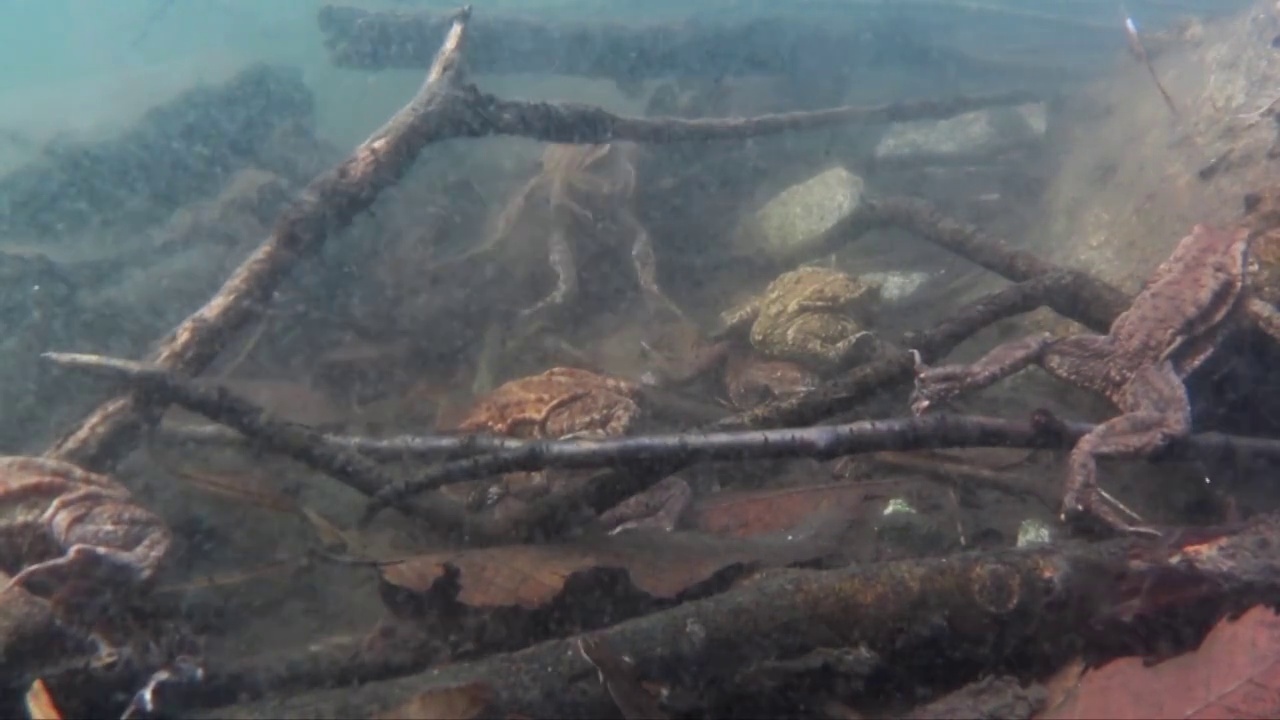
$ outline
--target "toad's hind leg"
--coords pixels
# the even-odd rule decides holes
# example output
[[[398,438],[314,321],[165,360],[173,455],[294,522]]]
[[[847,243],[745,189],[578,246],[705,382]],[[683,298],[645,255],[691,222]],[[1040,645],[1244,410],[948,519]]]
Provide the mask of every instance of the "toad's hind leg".
[[[1169,361],[1138,370],[1119,402],[1124,414],[1099,425],[1079,440],[1071,452],[1068,463],[1068,475],[1063,502],[1063,513],[1078,512],[1091,513],[1115,529],[1122,531],[1152,533],[1149,529],[1130,526],[1114,508],[1099,500],[1109,500],[1097,485],[1097,458],[1127,458],[1148,457],[1174,439],[1187,436],[1191,431],[1191,410],[1185,387]],[[1111,501],[1128,515],[1134,515]]]
[[[550,294],[534,305],[521,313],[521,321],[527,324],[539,322],[558,312],[576,299],[579,289],[577,266],[572,247],[562,227],[558,227],[551,234],[548,241],[548,260],[557,277],[556,286]]]
[[[914,413],[920,414],[939,402],[966,392],[987,387],[1041,360],[1045,352],[1054,342],[1053,336],[1047,332],[999,345],[970,365],[947,365],[929,368],[920,363],[916,370],[916,386],[911,397],[911,408]]]
[[[840,333],[834,333],[817,316],[810,316],[794,322],[787,330],[785,337],[786,357],[803,362],[817,362],[825,373],[837,372],[871,358],[877,346],[874,333],[867,331],[859,331],[853,323],[842,324]],[[831,335],[837,335],[843,339],[833,340]]]
[[[642,293],[650,312],[655,314],[660,310],[666,310],[682,321],[686,319],[685,313],[661,290],[657,280],[657,263],[651,237],[648,232],[630,212],[625,211],[620,214],[623,221],[634,234],[631,252],[632,262]]]

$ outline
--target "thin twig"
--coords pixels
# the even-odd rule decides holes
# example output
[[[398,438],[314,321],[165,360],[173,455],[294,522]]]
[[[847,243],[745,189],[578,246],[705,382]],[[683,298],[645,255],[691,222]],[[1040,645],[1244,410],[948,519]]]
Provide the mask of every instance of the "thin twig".
[[[326,433],[315,436],[324,444],[354,452],[382,461],[440,462],[459,458],[520,448],[526,443],[520,439],[488,435],[399,435],[384,438]],[[253,438],[230,428],[215,424],[195,425],[173,425],[161,424],[156,437],[168,443],[239,446],[254,444]]]
[[[446,463],[412,480],[400,482],[379,492],[368,505],[366,519],[395,502],[448,484],[505,473],[557,468],[633,467],[654,464],[689,464],[693,462],[800,457],[825,460],[852,454],[907,449],[1008,446],[1023,447],[1063,447],[1064,437],[1034,429],[1031,425],[990,418],[938,415],[858,422],[842,425],[750,431],[669,434],[626,437],[595,441],[533,441],[518,449]]]
[[[803,457],[825,460],[848,455],[895,450],[986,447],[1067,448],[1095,426],[1084,423],[1056,423],[1052,432],[1034,423],[977,416],[941,415],[862,421],[840,425],[754,431],[687,433],[627,437],[595,441],[531,441],[518,449],[446,463],[415,479],[400,482],[379,492],[368,505],[367,517],[411,496],[448,484],[502,473],[561,468],[635,467],[653,463],[689,465],[693,462]],[[1208,454],[1280,459],[1280,440],[1211,434],[1196,436],[1175,445],[1162,459],[1181,459]]]
[[[303,425],[272,419],[267,411],[221,386],[186,380],[158,365],[79,354],[46,353],[44,357],[60,365],[91,370],[131,382],[134,392],[146,400],[164,404],[173,403],[227,425],[251,437],[259,445],[297,460],[310,467],[325,473],[366,496],[374,496],[384,488],[396,484],[397,478],[373,460],[339,445],[325,443],[319,434]],[[433,496],[420,502],[399,506],[406,514],[418,517],[436,526],[451,528],[462,525],[464,509],[443,497]]]
[[[1029,252],[1013,248],[1006,241],[988,234],[977,226],[948,217],[932,204],[921,198],[900,196],[865,199],[858,209],[830,228],[811,244],[806,244],[805,252],[825,254],[847,246],[873,230],[889,226],[901,229],[918,238],[939,246],[1011,281],[1021,282],[1052,274],[1063,278],[1056,289],[1043,298],[1043,303],[1058,313],[1098,332],[1107,332],[1112,321],[1132,303],[1132,297],[1123,291],[1082,271],[1049,263]],[[792,257],[788,261],[797,262],[806,258]]]

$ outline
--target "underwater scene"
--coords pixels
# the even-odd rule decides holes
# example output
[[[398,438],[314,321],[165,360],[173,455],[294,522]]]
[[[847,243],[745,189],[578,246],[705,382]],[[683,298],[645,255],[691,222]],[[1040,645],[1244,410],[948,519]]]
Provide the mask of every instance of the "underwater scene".
[[[0,715],[33,718],[1199,718],[1280,716],[1280,277],[1280,4],[1269,0],[646,0],[322,0],[5,0],[0,14]]]

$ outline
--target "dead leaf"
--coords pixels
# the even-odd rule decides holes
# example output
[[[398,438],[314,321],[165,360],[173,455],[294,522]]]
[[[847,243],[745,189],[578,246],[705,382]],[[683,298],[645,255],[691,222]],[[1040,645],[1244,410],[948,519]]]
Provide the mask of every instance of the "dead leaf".
[[[1132,657],[1119,659],[1084,674],[1059,703],[1037,717],[1045,719],[1094,718],[1267,718],[1280,716],[1280,616],[1265,607],[1255,607],[1235,621],[1222,621],[1210,632],[1196,651],[1181,655],[1151,667],[1145,667],[1142,658]]]
[[[689,526],[710,534],[726,537],[746,538],[790,533],[802,526],[811,527],[825,517],[847,519],[852,518],[870,493],[866,483],[843,482],[828,484],[758,491],[718,493],[698,502],[690,509],[687,522]]]
[[[26,706],[29,717],[33,720],[62,720],[62,715],[57,708],[42,679],[36,679],[32,684],[26,695]]]
[[[384,583],[417,594],[428,594],[437,581],[448,576],[448,567],[456,568],[461,585],[458,601],[473,608],[517,606],[527,609],[541,608],[562,593],[567,579],[574,574],[604,568],[626,568],[635,587],[656,598],[670,599],[736,564],[777,566],[814,558],[829,550],[814,543],[767,543],[724,540],[691,533],[634,531],[617,536],[595,537],[574,543],[508,546],[420,555],[379,569]]]
[[[488,685],[480,682],[473,682],[467,684],[431,690],[415,696],[394,708],[372,716],[377,720],[385,719],[412,720],[467,720],[477,717],[491,703],[492,691]]]

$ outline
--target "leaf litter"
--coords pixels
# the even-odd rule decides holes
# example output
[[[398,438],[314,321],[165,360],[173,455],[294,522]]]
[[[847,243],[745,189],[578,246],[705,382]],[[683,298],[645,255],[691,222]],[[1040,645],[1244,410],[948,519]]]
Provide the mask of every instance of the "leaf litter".
[[[1205,638],[1198,649],[1149,667],[1141,657],[1124,657],[1083,673],[1079,662],[1066,667],[1050,684],[1053,696],[1046,711],[1037,717],[1044,720],[1108,717],[1118,719],[1135,718],[1271,718],[1280,716],[1280,614],[1258,605],[1234,620],[1222,620]]]

